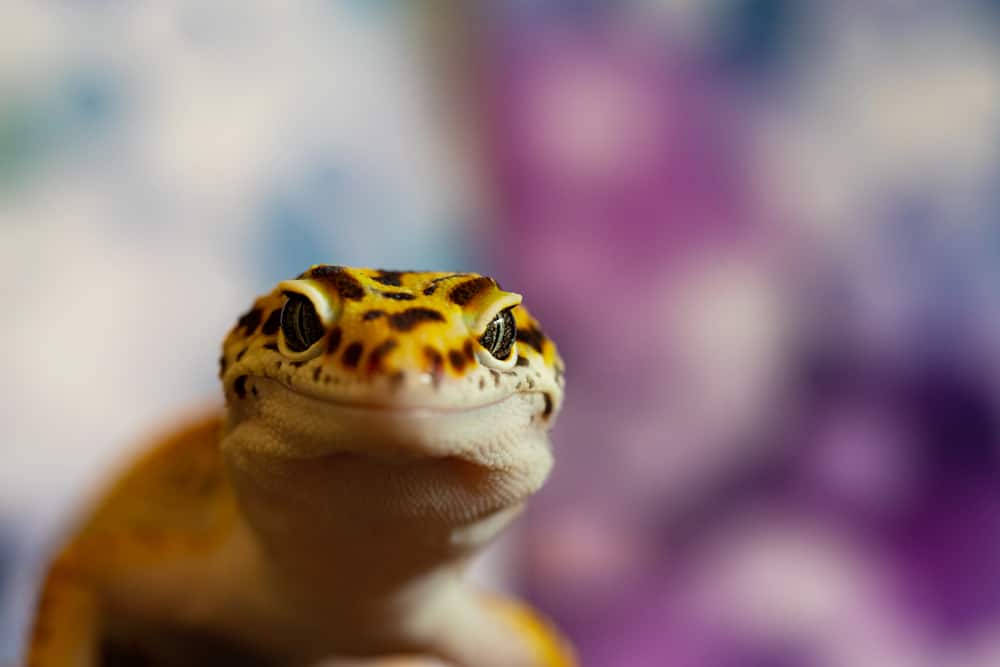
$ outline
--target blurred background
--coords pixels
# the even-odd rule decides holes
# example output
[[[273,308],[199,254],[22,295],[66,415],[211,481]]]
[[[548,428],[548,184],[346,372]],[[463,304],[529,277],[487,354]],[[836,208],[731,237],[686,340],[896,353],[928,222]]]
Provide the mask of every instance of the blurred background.
[[[755,667],[984,667],[1000,665],[1000,5],[990,0],[881,0],[802,3],[789,0],[611,0],[406,3],[372,0],[133,3],[9,0],[0,7],[0,290],[5,304],[0,339],[6,376],[0,397],[0,665],[16,661],[45,556],[100,485],[147,434],[220,397],[215,374],[219,340],[253,296],[312,263],[481,271],[522,293],[567,360],[568,401],[555,432],[558,463],[550,483],[478,575],[530,598],[573,639],[586,666]]]

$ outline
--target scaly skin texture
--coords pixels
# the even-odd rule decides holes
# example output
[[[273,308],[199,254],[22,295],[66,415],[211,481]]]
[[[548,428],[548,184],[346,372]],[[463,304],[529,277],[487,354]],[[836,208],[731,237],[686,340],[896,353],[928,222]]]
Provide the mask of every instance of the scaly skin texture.
[[[316,266],[256,300],[225,339],[219,368],[226,399],[226,413],[206,415],[161,438],[112,487],[51,565],[40,597],[26,661],[30,667],[113,665],[362,665],[418,665],[420,657],[474,667],[560,667],[574,664],[568,647],[544,621],[522,603],[475,591],[461,579],[466,563],[507,524],[545,480],[552,463],[548,431],[562,403],[563,366],[554,346],[520,303],[520,296],[501,290],[494,280],[473,274],[406,272]]]

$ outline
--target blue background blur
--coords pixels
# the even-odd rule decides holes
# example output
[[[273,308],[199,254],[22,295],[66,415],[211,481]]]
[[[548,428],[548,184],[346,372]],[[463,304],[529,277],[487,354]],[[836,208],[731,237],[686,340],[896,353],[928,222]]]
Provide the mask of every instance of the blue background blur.
[[[555,433],[559,461],[553,478],[486,574],[531,598],[572,637],[586,665],[701,667],[983,667],[1000,665],[1000,4],[986,0],[912,1],[668,0],[473,3],[311,2],[121,3],[13,0],[0,7],[0,269],[5,308],[0,336],[7,379],[0,387],[0,435],[7,464],[0,469],[0,664],[16,660],[43,556],[97,487],[150,430],[219,395],[214,373],[219,340],[253,295],[314,262],[485,271],[524,295],[568,361],[568,401]]]

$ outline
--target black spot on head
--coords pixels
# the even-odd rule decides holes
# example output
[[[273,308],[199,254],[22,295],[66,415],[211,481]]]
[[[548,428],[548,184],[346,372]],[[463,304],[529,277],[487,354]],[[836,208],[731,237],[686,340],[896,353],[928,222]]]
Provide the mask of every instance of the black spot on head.
[[[238,362],[242,360],[248,349],[249,348],[242,348],[237,354],[234,361]]]
[[[463,347],[463,352],[466,358],[469,362],[473,362],[476,360],[474,347],[471,341],[466,341]]]
[[[416,299],[415,295],[407,292],[387,292],[383,291],[378,293],[384,297],[389,299],[401,301],[410,301]]]
[[[237,377],[233,385],[234,390],[239,399],[244,399],[246,396],[246,389],[247,375],[242,375]]]
[[[523,342],[541,353],[546,338],[545,334],[537,327],[531,326],[528,328],[518,328],[516,338],[519,342]]]
[[[398,287],[402,286],[402,278],[404,274],[409,272],[399,271],[379,270],[377,274],[371,277],[372,279],[384,285]]]
[[[389,338],[384,341],[374,348],[370,354],[367,363],[367,368],[369,372],[376,372],[380,370],[384,356],[393,350],[399,344],[395,339]]]
[[[430,296],[435,292],[439,285],[439,283],[463,276],[470,275],[466,273],[454,273],[436,278],[430,281],[423,289],[423,294]]]
[[[543,394],[545,404],[544,409],[542,414],[543,418],[548,418],[552,413],[554,406],[551,396],[547,393]]]
[[[328,355],[335,353],[340,344],[342,337],[342,331],[339,326],[334,326],[329,335],[326,351]]]
[[[360,300],[365,296],[366,292],[363,286],[348,270],[341,266],[328,266],[317,267],[305,273],[302,277],[324,282],[330,285],[344,300]]]
[[[271,312],[266,321],[262,329],[262,333],[269,335],[273,335],[277,333],[280,327],[281,321],[281,315],[282,309],[278,308]]]
[[[494,386],[499,386],[501,380],[501,376],[499,372],[494,369],[490,369],[491,376],[493,377],[494,382]]]
[[[466,364],[466,360],[462,353],[456,350],[450,350],[448,353],[448,358],[453,368],[458,372],[464,370]]]
[[[445,321],[444,317],[439,311],[424,307],[412,307],[389,316],[389,321],[390,327],[398,331],[409,331],[423,322],[430,321]]]
[[[440,352],[429,346],[424,347],[424,355],[429,367],[435,387],[439,384],[443,369],[444,359]]]
[[[449,299],[454,303],[458,305],[463,306],[467,304],[480,293],[495,286],[495,282],[490,278],[482,276],[461,283],[452,288],[449,293]]]
[[[440,371],[443,364],[443,358],[440,352],[431,347],[428,346],[424,348],[424,354],[430,366],[432,371]]]
[[[262,346],[264,350],[265,349],[273,351],[278,351],[278,347],[277,344],[272,342],[273,343],[268,343]]]
[[[352,342],[345,350],[342,356],[342,361],[344,365],[351,368],[356,367],[363,353],[363,344],[360,342]]]
[[[251,387],[251,391],[254,397],[258,396],[258,390],[256,385],[252,385]]]
[[[530,366],[530,360],[524,356],[519,355],[516,361],[516,366],[523,367]]]
[[[364,321],[369,321],[381,317],[386,314],[383,310],[376,309],[372,309],[367,311],[363,314],[361,319]]]
[[[295,368],[298,368],[307,362],[300,360],[296,360],[298,361],[291,361],[290,360],[289,365]]]
[[[237,324],[237,328],[243,328],[245,335],[249,336],[255,332],[261,321],[262,317],[262,313],[258,308],[254,308],[249,311],[240,317]]]
[[[314,382],[318,382],[320,378],[322,370],[322,366],[317,366],[314,368],[313,375],[313,380]]]

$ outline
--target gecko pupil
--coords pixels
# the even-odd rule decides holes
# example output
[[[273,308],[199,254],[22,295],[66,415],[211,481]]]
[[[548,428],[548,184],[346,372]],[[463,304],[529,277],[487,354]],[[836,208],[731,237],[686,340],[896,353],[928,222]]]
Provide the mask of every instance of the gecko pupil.
[[[313,305],[310,300],[298,294],[288,293],[286,302],[282,309],[281,316],[281,326],[288,349],[294,352],[304,352],[322,338],[324,332],[322,323]]]
[[[509,358],[513,348],[516,332],[516,325],[510,308],[500,311],[489,324],[483,334],[479,339],[479,343],[493,356],[501,361]]]

